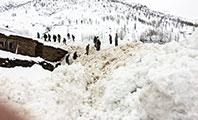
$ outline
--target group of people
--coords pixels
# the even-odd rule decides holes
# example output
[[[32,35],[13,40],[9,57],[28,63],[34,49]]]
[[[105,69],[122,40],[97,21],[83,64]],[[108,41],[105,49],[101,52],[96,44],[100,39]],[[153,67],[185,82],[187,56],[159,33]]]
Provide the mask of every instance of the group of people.
[[[100,41],[98,36],[94,36],[93,43],[94,43],[94,47],[95,47],[97,51],[99,51],[101,47],[101,41]],[[118,46],[118,35],[116,32],[115,37],[115,46]],[[85,54],[88,55],[89,55],[89,50],[90,44],[88,44],[85,49],[86,50]],[[113,43],[112,39],[112,35],[110,33],[109,36],[109,41],[111,45]]]
[[[44,38],[44,41],[50,41],[48,42],[54,41],[54,42],[58,41],[59,43],[61,42],[61,38],[60,34],[56,35],[53,35],[52,38],[50,34],[48,34],[44,33],[42,37],[41,37],[39,33],[37,31],[37,38],[39,39]],[[93,40],[94,46],[98,52],[99,50],[100,52],[101,46],[101,42],[99,38],[99,36],[94,36]],[[75,53],[74,51],[72,58],[71,58],[70,54],[66,55],[65,62],[66,60],[66,64],[70,65],[72,63],[71,59],[76,60],[78,56],[76,51]],[[72,34],[71,36],[70,33],[67,33],[67,39],[72,39],[73,41],[74,43],[75,41],[75,36]],[[84,53],[87,55],[89,55],[90,44],[88,44],[85,49],[86,52]],[[116,32],[115,37],[115,46],[118,46],[118,35]],[[113,35],[109,34],[109,43],[112,44],[113,42],[112,36]],[[62,42],[66,45],[66,38],[63,38]],[[58,65],[60,65],[59,63]]]
[[[116,32],[115,37],[115,46],[118,46],[118,34]],[[112,40],[112,36],[113,35],[109,34],[109,41],[111,45],[113,41]]]
[[[72,60],[76,60],[78,56],[76,51],[75,53],[74,51],[72,58],[71,58],[70,54],[66,55],[65,62],[66,60],[66,64],[70,65],[72,62]],[[93,42],[94,44],[94,46],[98,52],[101,48],[101,41],[100,41],[98,36],[94,36]],[[86,52],[84,53],[87,55],[89,55],[90,44],[88,44],[85,49]],[[118,46],[118,35],[116,32],[115,37],[115,46]],[[113,42],[111,34],[109,34],[109,41],[111,45]]]
[[[60,34],[51,36],[52,35],[44,33],[42,37],[41,36],[39,32],[37,32],[37,38],[39,39],[44,38],[44,41],[49,42],[54,41],[54,42],[58,41],[60,44],[61,40],[61,35]],[[72,34],[71,36],[70,33],[67,33],[67,37],[68,41],[70,39],[72,39],[74,43],[75,40],[75,36]],[[66,45],[66,38],[63,38],[62,42]]]
[[[100,50],[101,42],[102,41],[100,41],[98,36],[95,36],[93,40],[94,46],[98,52]]]
[[[70,59],[70,54],[68,54],[67,56],[66,54],[65,62],[66,60],[66,64],[70,65],[72,62]],[[78,56],[76,51],[75,53],[74,51],[72,58],[74,60],[76,60]]]
[[[94,47],[95,47],[97,51],[99,51],[101,47],[101,41],[100,41],[98,36],[94,36],[93,43],[94,43]],[[115,37],[115,46],[118,46],[118,35],[116,32]],[[109,36],[109,41],[111,45],[113,43],[112,39],[112,35],[110,33]],[[88,52],[87,51],[88,49],[89,51],[88,46],[89,48],[89,43],[87,47],[86,47],[86,54],[90,53]]]

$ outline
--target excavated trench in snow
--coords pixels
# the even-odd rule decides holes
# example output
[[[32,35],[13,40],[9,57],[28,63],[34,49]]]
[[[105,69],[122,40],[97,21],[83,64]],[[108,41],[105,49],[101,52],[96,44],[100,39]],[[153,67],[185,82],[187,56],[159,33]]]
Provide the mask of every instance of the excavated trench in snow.
[[[83,66],[85,67],[87,76],[88,76],[89,82],[88,80],[86,90],[90,92],[90,95],[88,100],[87,100],[89,105],[92,106],[97,106],[95,105],[94,105],[104,95],[105,87],[104,89],[105,80],[111,79],[110,78],[111,76],[113,71],[118,68],[122,66],[125,66],[127,62],[133,58],[133,53],[143,45],[142,43],[129,43],[125,44],[115,47],[114,46],[107,49],[103,49],[97,52],[93,46],[90,46],[90,50],[89,55],[85,55],[85,49],[79,46],[67,46],[66,49],[71,52],[71,56],[76,50],[79,56],[77,60],[73,61],[73,63],[79,63]],[[64,64],[64,59],[62,63]]]

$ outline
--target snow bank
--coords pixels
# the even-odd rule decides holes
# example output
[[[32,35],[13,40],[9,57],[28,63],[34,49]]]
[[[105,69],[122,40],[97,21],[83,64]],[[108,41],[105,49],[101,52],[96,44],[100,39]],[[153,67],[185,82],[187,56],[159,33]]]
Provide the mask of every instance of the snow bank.
[[[10,77],[6,77],[10,74],[4,75],[0,74],[0,87],[1,95],[0,99],[5,103],[9,101],[9,104],[15,105],[18,113],[19,114],[26,117],[31,120],[58,120],[56,119],[63,120],[69,120],[76,119],[79,115],[81,111],[82,107],[83,98],[86,94],[85,90],[87,78],[84,69],[81,65],[77,64],[77,65],[66,66],[62,66],[55,69],[53,73],[42,71],[41,68],[36,68],[32,75],[32,79],[28,79],[23,77],[20,77],[16,79]],[[39,72],[41,74],[47,73],[45,77],[38,79],[34,79],[34,76],[39,76]],[[35,67],[31,68],[34,69]],[[17,70],[16,68],[13,69]]]
[[[109,72],[110,77],[102,80],[102,82],[99,80],[94,84],[100,87],[95,87],[95,89],[99,89],[101,90],[96,90],[91,94],[97,94],[94,96],[96,101],[90,112],[83,115],[79,120],[93,119],[98,120],[102,119],[105,120],[120,120],[118,119],[127,120],[138,120],[143,119],[166,120],[191,119],[198,118],[197,110],[198,100],[198,93],[196,92],[198,89],[197,81],[198,65],[198,52],[195,50],[184,48],[180,44],[175,42],[170,43],[162,46],[157,44],[145,44],[138,48],[140,49],[134,49],[135,52],[131,52],[132,54],[131,60],[124,65],[113,71],[112,76]],[[103,99],[97,98],[99,94]],[[99,91],[104,93],[98,94]]]
[[[7,79],[11,79],[17,81],[20,79],[23,79],[28,81],[30,80],[34,80],[36,81],[42,79],[47,79],[45,78],[50,77],[49,74],[50,76],[50,72],[45,70],[39,65],[36,64],[31,67],[26,67],[28,68],[23,67],[7,68],[0,68],[0,75],[9,78]]]
[[[197,83],[198,63],[198,52],[193,50],[186,49],[182,47],[177,43],[171,43],[164,46],[152,45],[146,45],[142,48],[134,55],[135,59],[130,61],[127,65],[116,70],[115,71],[112,76],[106,87],[105,93],[103,99],[103,104],[102,106],[110,117],[107,117],[107,119],[115,119],[113,120],[122,119],[144,119],[164,120],[191,119],[198,118],[197,110],[198,100],[197,94],[198,87]]]

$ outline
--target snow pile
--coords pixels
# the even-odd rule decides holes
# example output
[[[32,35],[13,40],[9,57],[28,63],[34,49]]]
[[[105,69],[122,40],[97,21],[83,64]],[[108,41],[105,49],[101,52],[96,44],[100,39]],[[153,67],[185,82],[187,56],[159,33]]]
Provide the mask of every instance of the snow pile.
[[[0,68],[0,75],[5,77],[5,76],[9,79],[11,79],[15,81],[18,81],[19,79],[23,79],[28,81],[33,79],[33,80],[37,81],[41,79],[46,79],[46,77],[50,77],[49,74],[50,76],[50,72],[45,70],[39,65],[36,64],[31,67],[23,68],[23,67],[7,68]]]
[[[173,42],[166,45],[162,46],[155,44],[145,44],[138,50],[133,55],[133,57],[130,62],[114,71],[109,79],[103,80],[105,83],[98,84],[98,86],[102,86],[104,93],[101,100],[97,102],[96,106],[94,106],[89,114],[85,114],[80,120],[90,119],[94,119],[98,120],[101,119],[108,120],[110,119],[117,120],[121,119],[126,120],[135,120],[144,119],[165,120],[169,119],[173,120],[182,119],[191,119],[198,118],[197,110],[198,100],[198,92],[197,94],[198,87],[197,83],[198,63],[198,51],[193,50],[184,48],[179,43]]]
[[[84,69],[81,65],[77,64],[78,65],[66,66],[62,66],[58,68],[52,73],[44,71],[38,71],[43,68],[35,67],[31,68],[36,70],[34,71],[29,70],[29,76],[33,75],[31,80],[23,77],[15,79],[11,79],[5,75],[0,74],[0,87],[1,95],[0,99],[5,103],[9,101],[9,104],[15,104],[18,114],[26,117],[31,120],[57,120],[57,119],[61,120],[65,120],[65,119],[69,120],[76,119],[79,115],[82,108],[81,104],[86,93],[85,90],[87,81]],[[42,73],[42,74],[46,73],[46,76],[40,79],[34,79],[34,76],[38,75]],[[26,75],[21,74],[22,77]],[[15,71],[17,69],[12,69]]]

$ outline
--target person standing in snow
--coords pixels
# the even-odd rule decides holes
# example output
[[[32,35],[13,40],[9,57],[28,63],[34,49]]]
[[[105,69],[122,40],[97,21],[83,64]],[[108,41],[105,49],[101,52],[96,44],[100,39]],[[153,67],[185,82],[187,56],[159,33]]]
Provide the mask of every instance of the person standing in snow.
[[[93,40],[94,46],[96,45],[97,37],[95,35]]]
[[[66,46],[66,38],[63,38],[63,42]]]
[[[70,55],[69,53],[66,57],[66,61],[65,59],[66,63],[66,64],[70,65],[69,57]]]
[[[57,35],[53,35],[53,39],[55,43],[57,38],[56,36]]]
[[[97,39],[96,44],[96,50],[99,51],[100,49],[101,43],[99,39]]]
[[[86,47],[86,53],[84,53],[88,55],[89,53],[89,45],[90,45],[89,43]]]
[[[75,36],[73,34],[72,37],[73,42],[75,42]]]
[[[47,36],[44,32],[44,41],[48,40],[47,39]]]
[[[73,60],[76,60],[78,56],[77,53],[78,52],[74,52],[73,56]]]
[[[37,38],[40,39],[40,35],[38,31],[37,34]]]
[[[118,46],[118,34],[116,32],[115,39],[115,46]]]
[[[48,34],[48,41],[51,42],[51,36],[52,35]]]
[[[109,35],[109,41],[111,45],[112,43],[112,37],[110,33]]]
[[[67,33],[67,38],[70,39],[70,35],[71,34]]]
[[[60,44],[61,37],[59,33],[58,36],[58,41]]]

